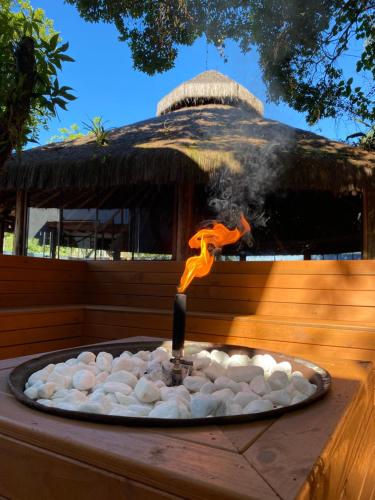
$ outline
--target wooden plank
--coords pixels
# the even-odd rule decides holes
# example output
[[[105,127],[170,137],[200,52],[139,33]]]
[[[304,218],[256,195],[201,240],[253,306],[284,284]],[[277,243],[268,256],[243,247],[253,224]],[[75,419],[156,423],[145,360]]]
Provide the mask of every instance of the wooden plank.
[[[312,455],[321,456],[324,447],[323,443],[328,442],[331,449],[336,445],[342,435],[342,428],[355,428],[356,424],[355,418],[359,412],[354,412],[341,422],[339,418],[342,414],[346,415],[350,408],[355,408],[355,395],[361,384],[367,383],[362,380],[352,380],[349,373],[347,379],[334,379],[332,389],[332,393],[327,395],[323,401],[316,403],[307,409],[292,413],[283,416],[246,451],[244,455],[256,469],[282,498],[289,499],[295,498],[304,484],[309,483],[313,496],[308,498],[338,498],[334,496],[320,496],[321,490],[328,494],[327,487],[331,491],[335,490],[336,484],[329,484],[330,477],[323,477],[322,466],[327,463],[328,456],[324,456],[314,469],[315,461],[310,460]],[[363,396],[358,400],[362,403],[359,411],[363,411],[371,403]],[[318,488],[318,496],[314,496],[314,487]],[[367,372],[366,380],[371,375]],[[345,460],[344,452],[341,461]],[[349,365],[346,370],[351,371]],[[330,460],[329,465],[334,466]]]
[[[82,272],[83,274],[86,269],[86,261],[61,260],[21,256],[16,256],[0,255],[0,268],[21,268],[37,270],[49,270]]]
[[[266,288],[315,289],[350,290],[375,290],[375,281],[373,275],[312,275],[262,274],[227,274],[212,272],[204,278],[196,279],[193,286],[247,287],[251,288],[268,287]],[[87,282],[91,285],[98,285],[104,283],[118,284],[127,283],[158,284],[167,284],[176,286],[179,281],[180,273],[161,272],[157,273],[153,272],[141,272],[119,271],[95,272],[91,271],[87,273]]]
[[[35,342],[42,342],[60,339],[75,338],[73,337],[81,336],[83,328],[82,324],[73,324],[69,325],[58,325],[36,328],[32,328],[13,331],[3,331],[0,335],[0,348],[3,347],[34,343]]]
[[[84,314],[83,309],[78,307],[74,309],[66,309],[44,308],[41,310],[36,308],[24,310],[15,309],[11,313],[8,309],[8,312],[0,311],[0,336],[3,331],[23,330],[21,329],[61,325],[70,324],[83,323]]]
[[[5,294],[22,294],[29,293],[27,294],[42,293],[60,294],[69,293],[82,293],[84,282],[48,282],[38,281],[38,277],[36,275],[33,281],[7,281],[5,282],[0,279],[0,295]]]
[[[363,360],[375,363],[375,350],[350,348],[330,346],[324,346],[316,344],[308,344],[287,342],[271,340],[272,341],[248,337],[235,337],[230,335],[226,336],[216,336],[204,334],[200,334],[188,333],[186,337],[189,340],[201,342],[207,342],[228,344],[251,347],[255,347],[266,350],[285,353],[293,356],[302,357],[307,359],[331,357],[340,360],[346,359],[355,360]]]
[[[13,346],[3,347],[0,348],[0,359],[13,358],[19,356],[23,356],[31,354],[36,354],[78,346],[82,344],[82,336],[78,336],[73,338],[64,339],[33,343],[29,344],[25,344]]]
[[[128,479],[119,474],[108,473],[102,470],[83,463],[18,441],[0,434],[0,494],[8,498],[15,498],[22,500],[61,500],[71,499],[90,500],[97,498],[104,500],[126,500],[130,498],[164,500],[181,498]],[[14,472],[19,470],[26,471],[20,481],[20,475]]]
[[[126,428],[87,423],[50,416],[31,410],[20,404],[12,397],[0,393],[0,403],[2,410],[0,416],[0,428],[3,435],[62,456],[73,459],[111,473],[120,475],[137,482],[146,483],[151,487],[184,497],[197,498],[210,500],[218,498],[222,499],[247,498],[250,490],[254,498],[266,498],[270,500],[277,500],[277,496],[247,462],[243,457],[235,453],[209,446],[155,433],[153,429]]]
[[[9,267],[9,268],[3,267],[5,268],[0,268],[0,282],[4,283],[5,287],[7,282],[18,281],[29,281],[56,282],[63,283],[67,282],[80,283],[84,283],[84,274],[79,270],[62,270],[34,269]]]
[[[213,272],[236,274],[286,274],[347,275],[375,275],[375,260],[370,260],[334,261],[322,260],[316,261],[313,260],[309,261],[244,262],[214,262]],[[119,261],[115,262],[87,261],[88,271],[101,272],[111,271],[114,272],[122,271],[143,272],[167,272],[182,273],[185,264],[172,261]]]
[[[298,318],[310,318],[317,319],[322,318],[332,320],[375,322],[375,308],[371,307],[322,305],[311,304],[291,303],[286,302],[282,303],[242,301],[201,299],[197,299],[189,297],[188,302],[190,311],[198,311],[228,313],[240,315],[255,315],[278,316]],[[92,304],[97,304],[132,307],[140,307],[160,309],[172,309],[173,297],[140,296],[120,295],[106,295],[94,292],[86,294],[88,301]]]
[[[209,286],[191,286],[188,291],[189,301],[193,298],[196,299],[223,299],[238,302],[242,301],[263,302],[272,302],[283,303],[288,302],[302,304],[342,305],[369,306],[375,307],[375,291],[371,290],[358,291],[346,290],[311,290],[301,289],[256,288]],[[174,285],[151,284],[140,284],[126,283],[122,284],[114,283],[102,283],[93,289],[91,284],[87,288],[87,292],[99,293],[108,297],[121,295],[171,297],[175,295],[176,289]]]
[[[72,304],[79,304],[82,300],[82,295],[78,292],[73,293],[61,293],[47,294],[43,293],[25,294],[24,293],[4,295],[0,293],[0,308],[15,307],[27,307],[45,305]]]

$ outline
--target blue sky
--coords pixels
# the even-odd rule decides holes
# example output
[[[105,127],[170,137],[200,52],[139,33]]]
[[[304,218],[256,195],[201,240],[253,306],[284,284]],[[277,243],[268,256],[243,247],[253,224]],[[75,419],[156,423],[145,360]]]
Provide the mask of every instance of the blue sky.
[[[32,6],[44,9],[48,17],[54,20],[56,30],[61,32],[62,39],[70,43],[69,53],[77,62],[65,64],[59,78],[60,84],[73,87],[77,100],[69,104],[68,111],[59,110],[59,118],[52,120],[48,131],[41,130],[39,143],[44,144],[54,135],[58,134],[58,128],[67,127],[74,123],[80,124],[95,116],[102,116],[108,127],[116,127],[155,116],[157,101],[182,82],[193,77],[206,69],[215,69],[236,80],[247,88],[265,103],[265,116],[288,124],[294,127],[307,129],[334,139],[344,140],[347,135],[358,130],[358,126],[351,121],[324,119],[311,128],[306,124],[304,116],[285,105],[277,105],[266,102],[266,92],[257,60],[256,51],[243,55],[234,44],[229,44],[226,51],[229,62],[225,63],[214,48],[206,45],[205,40],[199,40],[191,47],[182,47],[174,68],[168,72],[151,77],[133,69],[130,51],[125,43],[119,42],[117,30],[111,25],[87,23],[80,18],[75,8],[65,4],[63,0],[31,0]]]

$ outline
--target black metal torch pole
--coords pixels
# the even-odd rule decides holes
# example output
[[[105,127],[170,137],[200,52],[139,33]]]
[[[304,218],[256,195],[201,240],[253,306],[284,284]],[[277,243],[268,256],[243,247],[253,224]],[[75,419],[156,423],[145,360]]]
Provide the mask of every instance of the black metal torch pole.
[[[187,295],[180,293],[176,293],[175,300],[173,310],[173,326],[172,349],[172,355],[177,358],[181,358],[183,356],[183,352],[185,336],[186,305]]]

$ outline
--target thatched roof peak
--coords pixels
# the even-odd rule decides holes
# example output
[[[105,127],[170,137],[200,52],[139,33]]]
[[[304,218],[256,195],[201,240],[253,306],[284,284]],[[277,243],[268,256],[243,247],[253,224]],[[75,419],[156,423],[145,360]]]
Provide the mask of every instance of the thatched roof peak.
[[[198,75],[192,79],[181,84],[159,101],[157,108],[157,117],[179,109],[205,104],[230,104],[241,105],[251,109],[260,115],[263,115],[263,106],[262,102],[241,85],[223,74],[214,70],[209,70]]]

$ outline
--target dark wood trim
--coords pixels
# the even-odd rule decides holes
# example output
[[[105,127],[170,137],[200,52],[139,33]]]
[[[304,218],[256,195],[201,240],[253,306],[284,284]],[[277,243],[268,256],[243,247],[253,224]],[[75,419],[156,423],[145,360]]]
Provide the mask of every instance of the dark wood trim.
[[[363,201],[363,213],[362,211],[363,223],[362,227],[363,229],[363,238],[362,259],[375,259],[375,191],[365,188],[362,193]]]
[[[26,255],[26,228],[27,222],[27,193],[24,191],[18,191],[16,197],[16,215],[15,220],[14,243],[14,255]]]
[[[194,187],[192,183],[184,183],[182,184],[178,184],[177,189],[177,203],[176,229],[175,260],[180,261],[184,261],[189,254],[188,241],[192,235],[192,223],[193,205]]]

